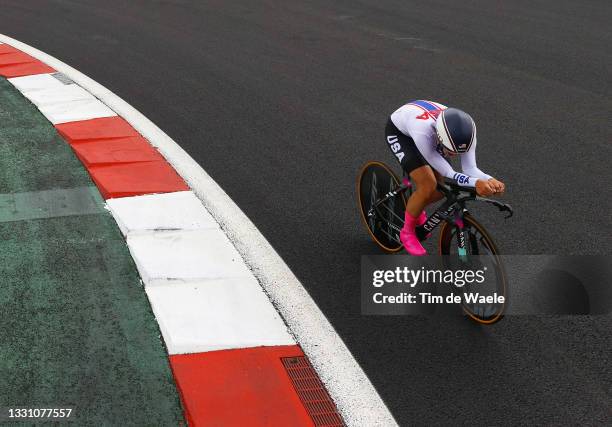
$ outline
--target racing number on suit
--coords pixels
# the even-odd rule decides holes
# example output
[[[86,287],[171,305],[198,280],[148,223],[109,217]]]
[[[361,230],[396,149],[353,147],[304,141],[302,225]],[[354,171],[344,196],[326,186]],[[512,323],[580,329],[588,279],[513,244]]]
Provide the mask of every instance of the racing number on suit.
[[[416,117],[416,119],[425,120],[432,119],[436,120],[439,115],[441,111],[442,110],[434,110],[432,111],[426,111],[422,114]]]

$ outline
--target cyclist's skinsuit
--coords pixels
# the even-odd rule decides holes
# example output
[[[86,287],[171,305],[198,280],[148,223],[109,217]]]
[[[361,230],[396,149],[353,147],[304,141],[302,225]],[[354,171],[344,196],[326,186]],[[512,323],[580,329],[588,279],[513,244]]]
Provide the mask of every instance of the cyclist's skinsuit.
[[[435,128],[435,123],[441,111],[448,107],[431,101],[417,100],[404,105],[391,114],[385,130],[386,141],[389,147],[400,163],[404,171],[408,174],[418,167],[429,165],[442,176],[453,180],[462,186],[475,187],[476,179],[487,179],[492,178],[477,168],[475,155],[476,143],[476,133],[466,152],[459,155],[461,162],[462,173],[456,172],[447,161],[439,144]]]

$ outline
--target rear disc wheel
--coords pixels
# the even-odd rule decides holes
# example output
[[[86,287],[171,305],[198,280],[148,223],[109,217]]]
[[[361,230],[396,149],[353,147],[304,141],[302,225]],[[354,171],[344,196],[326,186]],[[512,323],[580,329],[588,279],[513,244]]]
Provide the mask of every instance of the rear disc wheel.
[[[403,226],[406,201],[404,194],[400,194],[373,208],[374,204],[389,192],[396,189],[400,184],[399,178],[388,166],[381,162],[370,162],[363,166],[358,177],[357,186],[358,199],[361,218],[371,237],[383,250],[391,253],[400,251],[403,247],[399,238],[399,232]]]

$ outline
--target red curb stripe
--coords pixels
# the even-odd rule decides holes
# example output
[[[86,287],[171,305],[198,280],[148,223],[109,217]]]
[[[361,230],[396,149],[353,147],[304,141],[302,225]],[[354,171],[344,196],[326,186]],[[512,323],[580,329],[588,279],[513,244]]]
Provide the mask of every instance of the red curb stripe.
[[[55,69],[9,45],[1,44],[0,47],[0,76],[10,78],[36,74],[51,73],[55,72]]]
[[[123,138],[125,137],[140,136],[140,134],[125,120],[117,116],[100,118],[88,120],[65,123],[56,125],[58,132],[70,143],[87,140],[98,139]]]
[[[123,119],[118,117],[110,117],[60,124],[56,126],[58,131],[68,142],[87,169],[105,199],[190,190],[183,180],[154,147]]]
[[[172,369],[183,403],[187,420],[190,426],[207,426],[211,425],[228,426],[314,426],[313,422],[298,396],[281,360],[287,357],[304,357],[303,351],[297,345],[287,346],[261,347],[169,356]]]
[[[86,167],[88,169],[95,166],[107,165],[121,163],[148,162],[155,161],[165,161],[162,155],[154,148],[142,136],[112,139],[86,140],[84,142],[70,143],[77,156]]]
[[[190,190],[182,179],[166,161],[161,161],[134,163],[118,163],[101,166],[93,166],[87,169],[105,199],[136,196],[148,194],[165,193]]]

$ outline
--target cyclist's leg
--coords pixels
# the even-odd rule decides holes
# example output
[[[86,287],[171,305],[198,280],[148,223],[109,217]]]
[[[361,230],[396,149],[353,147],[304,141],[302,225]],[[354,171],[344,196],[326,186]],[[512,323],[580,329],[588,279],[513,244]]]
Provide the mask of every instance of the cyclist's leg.
[[[436,202],[440,200],[444,197],[444,195],[436,189],[431,195],[427,204],[429,205],[430,204]],[[435,170],[432,169],[437,183],[443,184],[444,182],[444,177]]]
[[[412,194],[407,202],[406,211],[416,218],[419,215],[427,205],[439,199],[441,195],[436,189],[437,182],[435,172],[429,165],[424,165],[415,169],[410,172],[410,178],[417,188]]]
[[[433,188],[435,192],[435,177],[431,168],[420,153],[413,140],[408,136],[399,131],[389,118],[385,131],[386,140],[389,147],[399,162],[404,172],[412,178],[418,189],[409,198],[404,220],[404,226],[400,233],[400,239],[408,252],[413,255],[426,255],[425,251],[415,234],[415,228],[423,219],[425,215],[421,213],[428,199],[424,200],[427,188],[426,179],[422,177],[422,173],[417,172],[416,179],[413,175],[413,171],[429,169],[432,178],[434,182]],[[412,203],[412,207],[419,206],[421,207],[415,211],[407,209]],[[416,200],[411,202],[417,193],[419,194]]]
[[[389,117],[385,130],[385,134],[387,145],[398,161],[405,175],[413,178],[411,174],[413,171],[423,166],[429,166],[419,151],[411,137],[402,133],[393,123]],[[436,191],[431,196],[426,205],[441,199],[443,195]],[[430,167],[434,175],[436,180],[441,181],[443,180],[442,176]]]

